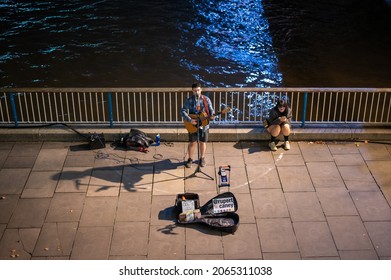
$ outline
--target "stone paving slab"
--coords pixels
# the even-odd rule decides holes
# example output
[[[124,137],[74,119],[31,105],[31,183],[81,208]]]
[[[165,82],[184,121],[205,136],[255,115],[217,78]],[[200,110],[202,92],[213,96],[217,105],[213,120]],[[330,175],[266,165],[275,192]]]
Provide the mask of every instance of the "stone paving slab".
[[[391,211],[390,206],[387,202],[383,195],[379,190],[375,192],[351,192],[352,198],[363,221],[391,221]]]
[[[325,221],[317,222],[294,222],[293,226],[298,244],[299,245],[300,253],[302,258],[327,257],[338,257],[338,252],[328,225]]]
[[[272,218],[285,217],[289,217],[289,213],[284,194],[281,189],[263,189],[259,190],[252,190],[252,196],[254,208],[254,214],[256,218]]]
[[[391,242],[390,244],[391,239],[390,235],[391,227],[391,222],[387,221],[381,221],[377,222],[365,222],[364,224],[366,228],[377,253],[380,258],[389,259],[390,259],[391,249]]]
[[[108,259],[109,257],[110,244],[111,244],[113,228],[112,226],[89,226],[87,227],[79,227],[77,231],[71,255],[70,259],[81,260],[97,260]]]
[[[315,192],[290,192],[285,194],[285,196],[292,222],[307,222],[324,221],[325,219],[324,213]]]
[[[235,232],[235,234],[227,234],[223,236],[224,250],[224,259],[262,259],[262,255],[259,237],[256,224],[242,224],[240,231]]]
[[[148,247],[147,249],[148,253],[148,259],[157,260],[182,260],[186,258],[185,248],[186,240],[186,231],[185,227],[179,227],[172,223],[166,226],[160,225],[151,225],[150,227]]]
[[[0,244],[0,259],[17,259],[26,260],[31,259],[35,247],[36,241],[40,233],[41,228],[9,228],[4,230]]]
[[[80,220],[80,226],[82,227],[103,226],[107,227],[115,225],[114,224],[118,201],[118,197],[114,197],[108,196],[110,197],[88,197],[85,199],[83,211]]]
[[[254,209],[251,196],[250,193],[235,193],[235,191],[233,191],[237,200],[238,204],[240,207],[237,212],[237,213],[240,217],[240,223],[255,223]]]
[[[338,250],[344,250],[348,251],[357,250],[372,250],[373,247],[363,224],[361,220],[358,216],[342,216],[340,217],[328,217],[327,220],[329,226]]]
[[[327,145],[315,145],[310,143],[304,142],[300,142],[299,145],[303,157],[306,163],[307,162],[318,162],[333,161],[332,156],[329,149]]]
[[[340,252],[339,250],[340,258],[343,260],[377,260],[379,259],[375,250],[363,250],[345,251],[341,250]]]
[[[66,192],[73,193],[77,192],[86,193],[89,185],[92,169],[88,167],[64,167],[57,182],[56,192]]]
[[[31,171],[31,169],[7,169],[3,168],[0,172],[0,193],[3,194],[21,194],[24,189],[26,182]]]
[[[333,158],[335,163],[337,166],[341,166],[346,165],[346,166],[359,165],[365,165],[365,161],[364,160],[360,154],[333,154]]]
[[[58,172],[54,171],[32,171],[30,174],[20,198],[33,198],[52,197],[55,191],[57,183],[59,176]]]
[[[16,142],[15,144],[14,142],[11,151],[9,155],[12,156],[16,156],[37,157],[39,153],[42,146],[42,142],[35,143],[27,142]]]
[[[115,256],[147,256],[149,224],[148,222],[118,222],[114,224],[114,229],[112,241],[110,249],[110,255]]]
[[[61,170],[64,164],[65,159],[68,152],[68,150],[63,148],[59,149],[46,149],[42,148],[37,157],[33,168],[34,171],[52,171]],[[55,157],[53,157],[53,153],[57,153]]]
[[[211,230],[206,227],[200,227],[195,225],[186,227],[186,254],[193,255],[221,255],[224,253],[222,236],[220,232]],[[200,244],[204,244],[204,246],[200,246]]]
[[[338,169],[343,179],[345,184],[349,191],[376,191],[380,189],[373,177],[371,173],[366,165],[357,165],[359,166],[353,165],[355,166],[339,166]]]
[[[296,238],[293,229],[291,220],[289,217],[287,218],[257,219],[257,224],[259,229],[259,233],[261,242],[262,252],[275,253],[299,252]]]
[[[83,211],[83,207],[85,200],[85,193],[55,193],[51,202],[46,218],[46,222],[79,222],[81,215]]]
[[[309,175],[314,186],[317,190],[320,188],[329,188],[327,187],[343,188],[345,187],[344,183],[340,175],[339,171],[334,162],[307,162],[306,166],[308,170]]]
[[[232,165],[228,171],[226,171],[229,175],[230,179],[230,183],[232,186],[229,191],[236,193],[234,194],[243,193],[248,193],[250,192],[249,181],[248,183],[246,168],[244,167],[232,167]],[[219,171],[217,167],[216,170],[217,175]],[[220,182],[217,183],[220,184]]]
[[[146,192],[125,192],[120,195],[117,206],[116,217],[116,222],[126,222],[124,221],[139,222],[144,221],[149,222],[152,202],[151,201],[151,194]]]
[[[3,159],[1,159],[1,150],[0,152],[0,161],[3,161],[3,168],[9,169],[16,168],[31,168],[33,167],[36,160],[36,157],[34,156],[7,156],[9,157],[3,156]],[[5,159],[6,157],[6,161]],[[1,163],[0,165],[1,167]]]
[[[309,174],[308,170],[306,166],[278,166],[278,171],[282,186],[285,193],[290,192],[305,192],[314,191],[314,181],[316,178],[312,181]]]
[[[20,199],[16,207],[8,224],[7,228],[41,228],[45,220],[49,207],[51,200],[50,198],[35,198],[31,199]]]
[[[77,230],[78,226],[78,222],[74,222],[70,223],[45,223],[41,230],[34,250],[33,255],[37,257],[58,257],[60,256],[69,257],[73,249],[73,244]]]
[[[7,198],[5,199],[1,199],[0,202],[1,211],[0,212],[0,224],[4,224],[8,223],[18,203],[19,199],[19,195],[8,195],[3,197]]]
[[[131,165],[125,165],[124,168],[123,175],[121,181],[121,191],[127,192],[131,192],[135,191],[140,192],[144,191],[145,192],[152,192],[152,186],[154,173],[153,170],[154,166],[152,164],[141,166]]]
[[[279,177],[276,166],[273,164],[260,164],[253,163],[246,165],[246,168],[249,185],[251,190],[260,189],[268,189],[270,188],[281,189],[281,181]],[[232,172],[235,172],[234,168]]]
[[[367,161],[367,165],[377,184],[382,187],[385,186],[391,186],[391,171],[390,173],[391,167],[391,160],[386,160],[388,161]]]
[[[280,148],[275,152],[269,151],[267,142],[208,142],[206,166],[197,172],[196,162],[190,170],[183,166],[187,156],[187,142],[166,143],[151,147],[149,153],[113,148],[108,143],[106,149],[90,150],[84,142],[0,142],[0,259],[137,259],[141,260],[224,259],[350,259],[354,260],[391,259],[391,146],[385,143],[292,141],[290,152]],[[227,191],[234,192],[238,202],[239,228],[233,235],[198,224],[181,225],[176,223],[174,208],[176,194],[184,192],[197,192],[202,205],[218,194]],[[230,186],[220,187],[218,171],[219,165],[231,165]]]
[[[317,192],[316,192],[323,210],[326,217],[329,216],[348,216],[352,215],[353,216],[358,215],[358,211],[354,204],[350,195],[346,188],[337,188],[331,187],[329,188],[323,188],[317,189]]]

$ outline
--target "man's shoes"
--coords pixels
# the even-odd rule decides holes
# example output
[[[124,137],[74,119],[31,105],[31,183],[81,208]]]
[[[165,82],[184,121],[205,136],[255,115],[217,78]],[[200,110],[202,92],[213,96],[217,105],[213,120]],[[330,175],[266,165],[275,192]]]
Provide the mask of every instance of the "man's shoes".
[[[205,167],[206,165],[205,158],[202,157],[200,160],[200,165],[201,167]]]
[[[277,149],[276,145],[274,141],[273,141],[269,143],[269,147],[271,150],[272,151],[277,151]]]
[[[289,141],[285,141],[284,144],[284,149],[286,150],[290,150],[291,146],[290,148],[290,144]]]
[[[192,166],[193,161],[190,157],[185,164],[186,168],[191,168]]]

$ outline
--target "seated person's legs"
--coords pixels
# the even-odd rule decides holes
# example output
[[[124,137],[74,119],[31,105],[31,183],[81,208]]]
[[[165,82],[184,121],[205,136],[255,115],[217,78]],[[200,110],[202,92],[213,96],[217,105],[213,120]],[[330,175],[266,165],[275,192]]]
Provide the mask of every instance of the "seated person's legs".
[[[269,132],[272,137],[277,138],[281,131],[281,129],[280,125],[272,125],[268,127],[267,130]]]
[[[281,133],[281,129],[280,125],[272,125],[268,127],[267,130],[270,134],[271,135],[271,139],[269,143],[269,146],[272,151],[276,151],[277,149],[276,144],[276,140],[280,133]]]
[[[291,131],[290,130],[290,126],[289,124],[285,124],[281,126],[281,131],[284,136],[289,136]]]
[[[284,137],[284,148],[285,150],[289,150],[290,149],[289,136],[291,131],[290,126],[289,124],[284,124],[283,126],[282,124],[281,131]]]

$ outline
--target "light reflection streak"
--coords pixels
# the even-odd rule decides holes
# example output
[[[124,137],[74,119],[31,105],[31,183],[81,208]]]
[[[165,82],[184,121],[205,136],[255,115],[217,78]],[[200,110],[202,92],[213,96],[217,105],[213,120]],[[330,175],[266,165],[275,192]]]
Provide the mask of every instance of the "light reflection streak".
[[[278,62],[272,46],[272,40],[268,30],[268,23],[263,14],[262,1],[239,0],[231,1],[199,1],[193,0],[194,11],[196,11],[196,21],[186,26],[182,26],[184,36],[183,40],[193,40],[194,44],[193,48],[182,50],[183,54],[193,53],[193,56],[188,55],[181,60],[183,67],[195,71],[194,77],[208,86],[218,86],[261,87],[280,86],[283,77],[278,70]],[[201,56],[209,58],[212,63],[201,65],[196,59]],[[220,76],[221,82],[211,82],[210,76]]]

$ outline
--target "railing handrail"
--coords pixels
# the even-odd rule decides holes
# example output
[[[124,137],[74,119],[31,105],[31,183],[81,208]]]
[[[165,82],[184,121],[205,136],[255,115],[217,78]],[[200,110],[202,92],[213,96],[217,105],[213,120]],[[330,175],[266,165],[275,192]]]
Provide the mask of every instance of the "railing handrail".
[[[340,87],[336,88],[312,87],[291,87],[255,88],[232,87],[222,88],[218,87],[214,88],[203,88],[203,92],[210,92],[208,91],[217,92],[257,92],[313,92],[382,92],[391,92],[391,88],[358,88]],[[136,88],[131,87],[129,88],[86,88],[88,87],[72,88],[63,87],[55,88],[23,88],[25,87],[17,88],[2,87],[4,88],[0,88],[0,92],[10,93],[15,92],[63,92],[134,92],[190,92],[192,91],[190,87],[164,88],[150,88],[146,87]]]

